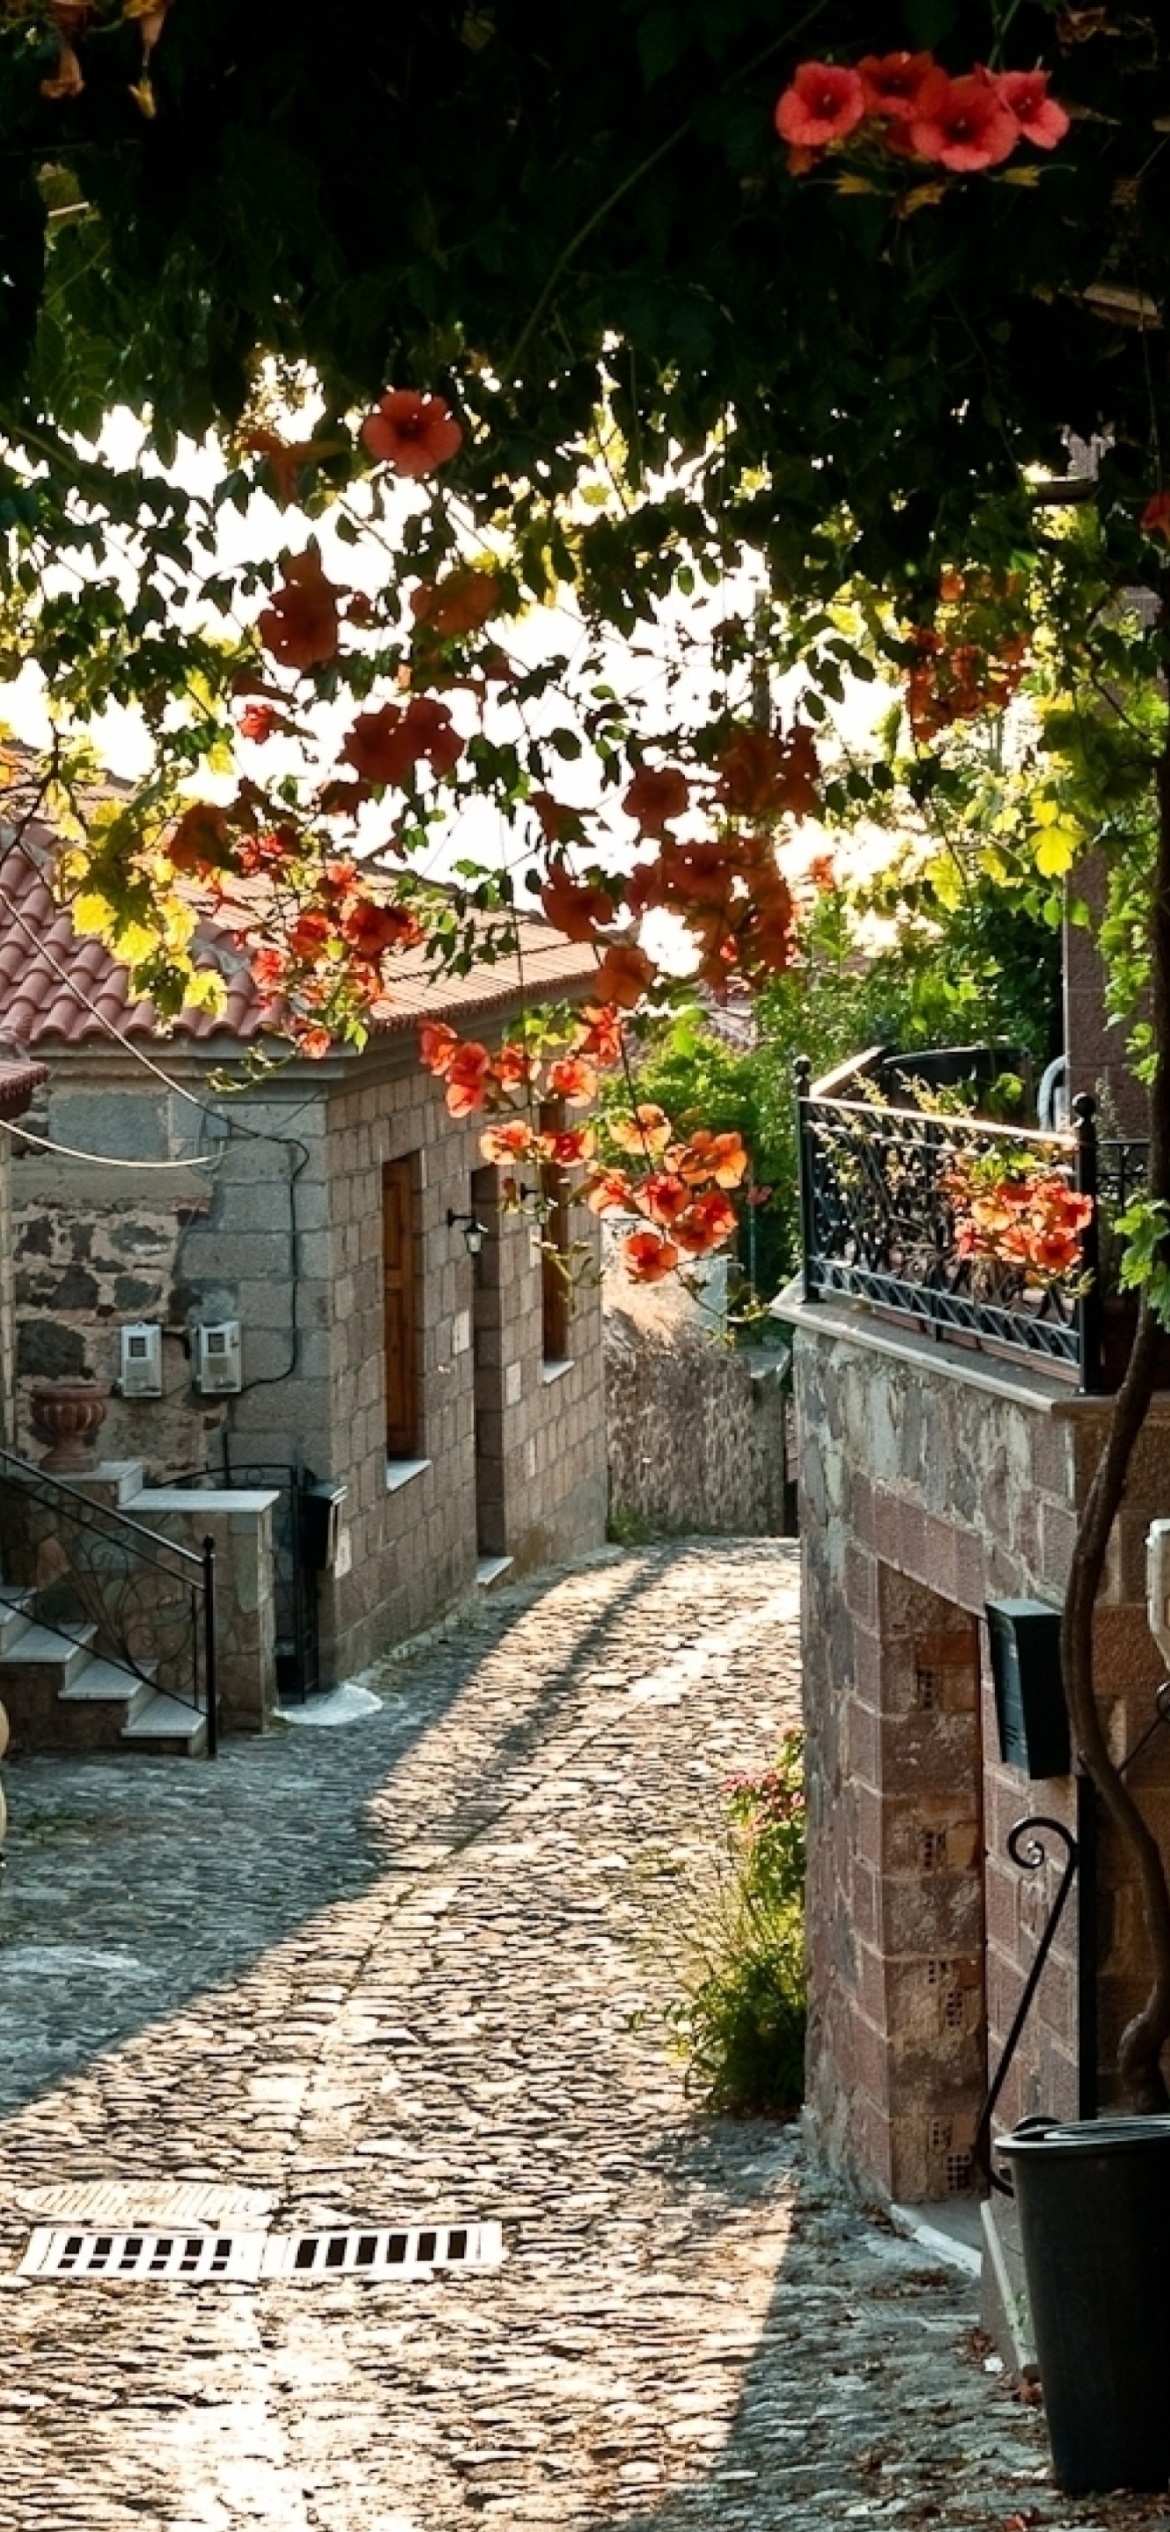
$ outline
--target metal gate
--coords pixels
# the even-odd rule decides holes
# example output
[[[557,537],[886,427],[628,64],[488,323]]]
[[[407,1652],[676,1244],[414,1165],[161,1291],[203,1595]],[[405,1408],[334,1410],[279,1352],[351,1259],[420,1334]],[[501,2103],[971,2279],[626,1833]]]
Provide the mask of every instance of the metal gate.
[[[273,1542],[278,1704],[301,1703],[320,1686],[318,1572],[308,1557],[306,1500],[315,1482],[310,1471],[298,1464],[237,1461],[223,1436],[224,1482],[231,1487],[276,1489],[279,1497],[273,1509]]]

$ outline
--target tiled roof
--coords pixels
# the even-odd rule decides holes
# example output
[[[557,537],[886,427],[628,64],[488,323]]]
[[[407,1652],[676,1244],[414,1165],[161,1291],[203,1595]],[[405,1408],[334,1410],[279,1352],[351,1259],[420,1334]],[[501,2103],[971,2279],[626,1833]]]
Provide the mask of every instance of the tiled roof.
[[[52,843],[42,832],[0,853],[0,1035],[8,1043],[26,1047],[110,1041],[108,1024],[135,1040],[149,1039],[159,1028],[152,1004],[127,1000],[128,971],[98,939],[77,935],[68,910],[52,896],[45,874],[51,863]],[[519,918],[520,956],[478,965],[464,977],[429,974],[423,952],[406,953],[393,965],[392,1007],[380,1024],[387,1031],[411,1027],[424,1018],[469,1019],[501,1009],[523,992],[537,1001],[586,989],[595,964],[591,951],[571,943],[538,918]],[[224,930],[209,922],[200,931],[201,963],[215,966],[227,981],[227,1007],[219,1015],[196,1009],[182,1013],[174,1023],[175,1036],[198,1041],[221,1038],[246,1040],[275,1025],[275,1005],[258,990],[238,949]]]
[[[429,974],[423,952],[406,953],[391,969],[391,1009],[380,1025],[387,1029],[403,1029],[425,1018],[447,1018],[453,1023],[493,1013],[524,994],[533,1003],[584,991],[596,972],[596,960],[589,946],[576,944],[536,917],[517,917],[519,956],[503,956],[493,965],[481,960],[466,976]]]
[[[129,1002],[127,970],[98,939],[77,935],[69,911],[52,895],[45,873],[51,865],[51,843],[25,840],[0,854],[0,1030],[5,1040],[23,1046],[109,1040],[108,1022],[135,1039],[149,1039],[157,1029],[156,1015],[150,1002]],[[265,1025],[269,1012],[241,958],[226,937],[206,927],[206,962],[218,967],[228,983],[227,1010],[219,1016],[195,1009],[178,1017],[175,1034],[197,1040],[227,1033],[236,1038],[251,1038]]]
[[[48,1067],[39,1063],[7,1061],[0,1059],[0,1116],[13,1117],[22,1113],[29,1105],[36,1090],[48,1077]]]

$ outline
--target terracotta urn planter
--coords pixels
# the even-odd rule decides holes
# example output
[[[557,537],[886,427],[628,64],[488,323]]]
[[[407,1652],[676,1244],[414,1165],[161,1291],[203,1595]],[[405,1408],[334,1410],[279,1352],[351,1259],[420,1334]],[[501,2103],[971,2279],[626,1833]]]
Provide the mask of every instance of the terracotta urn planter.
[[[94,1442],[108,1411],[109,1384],[84,1376],[34,1381],[30,1393],[30,1409],[35,1432],[51,1444],[38,1463],[48,1474],[90,1474],[95,1464]]]

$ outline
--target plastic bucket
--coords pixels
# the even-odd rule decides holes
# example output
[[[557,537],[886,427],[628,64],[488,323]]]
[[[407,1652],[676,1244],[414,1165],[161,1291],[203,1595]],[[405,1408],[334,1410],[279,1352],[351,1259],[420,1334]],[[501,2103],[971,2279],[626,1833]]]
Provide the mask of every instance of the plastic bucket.
[[[1163,2490],[1170,2481],[1170,2115],[1079,2122],[1027,2121],[996,2145],[1012,2166],[1031,2312],[1056,2481],[1069,2494],[1114,2489]]]

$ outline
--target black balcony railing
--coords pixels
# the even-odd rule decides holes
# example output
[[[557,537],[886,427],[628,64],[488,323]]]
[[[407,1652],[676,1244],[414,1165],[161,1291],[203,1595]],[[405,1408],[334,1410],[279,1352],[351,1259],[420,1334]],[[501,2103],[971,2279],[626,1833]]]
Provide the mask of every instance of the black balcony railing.
[[[914,1057],[894,1062],[874,1048],[813,1085],[807,1060],[797,1066],[804,1293],[809,1302],[841,1295],[907,1322],[938,1339],[1037,1364],[1091,1392],[1111,1386],[1105,1343],[1101,1232],[1144,1183],[1146,1145],[1098,1138],[1092,1098],[1075,1101],[1075,1125],[1065,1133],[1048,1133],[913,1103]],[[980,1253],[964,1240],[965,1193],[1001,1161],[1007,1184],[1030,1175],[1091,1201],[1084,1218],[1069,1235],[1074,1248],[1060,1273]]]

